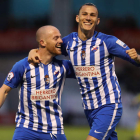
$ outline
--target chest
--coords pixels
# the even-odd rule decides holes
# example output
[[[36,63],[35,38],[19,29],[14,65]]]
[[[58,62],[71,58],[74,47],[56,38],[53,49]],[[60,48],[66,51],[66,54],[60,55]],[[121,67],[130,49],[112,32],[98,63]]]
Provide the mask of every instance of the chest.
[[[106,47],[104,42],[100,39],[97,39],[93,41],[86,41],[82,42],[84,41],[77,42],[75,41],[69,42],[67,49],[67,51],[71,60],[72,64],[75,66],[81,65],[84,66],[95,65],[95,66],[97,65],[98,66],[102,64],[105,60],[108,55],[109,57],[109,54],[107,50],[107,47]]]
[[[50,65],[51,66],[44,66],[34,67],[30,66],[24,74],[23,79],[24,86],[25,85],[33,89],[48,89],[56,87],[57,85],[61,80],[64,76],[64,71],[63,67]]]

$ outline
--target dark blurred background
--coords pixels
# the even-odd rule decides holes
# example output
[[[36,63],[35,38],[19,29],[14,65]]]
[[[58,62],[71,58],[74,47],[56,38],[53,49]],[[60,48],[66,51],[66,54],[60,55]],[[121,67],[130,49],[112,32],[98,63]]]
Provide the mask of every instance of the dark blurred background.
[[[14,63],[27,56],[29,51],[34,48],[38,48],[35,38],[35,34],[37,29],[42,26],[50,24],[56,26],[60,31],[63,37],[72,32],[77,30],[77,24],[75,21],[75,17],[81,5],[85,3],[90,2],[94,3],[97,7],[99,11],[99,16],[101,20],[100,24],[97,26],[96,30],[107,34],[114,35],[120,39],[124,42],[131,48],[135,48],[140,54],[140,0],[119,0],[115,1],[111,0],[101,0],[103,1],[95,0],[0,0],[0,65],[1,63],[0,72],[0,86],[2,85],[5,78],[12,67]],[[125,61],[118,58],[116,58],[116,71],[120,85],[122,89],[122,98],[124,109],[122,118],[119,125],[123,127],[127,127],[134,128],[137,118],[137,114],[138,106],[134,107],[131,106],[132,99],[138,94],[140,93],[140,69]],[[84,113],[82,106],[82,102],[78,85],[76,80],[71,79],[67,79],[62,97],[62,106],[64,117],[64,123],[72,125],[88,125]],[[13,89],[8,96],[3,106],[0,110],[0,125],[4,124],[5,125],[14,124],[15,111],[17,111],[18,99],[18,89]]]

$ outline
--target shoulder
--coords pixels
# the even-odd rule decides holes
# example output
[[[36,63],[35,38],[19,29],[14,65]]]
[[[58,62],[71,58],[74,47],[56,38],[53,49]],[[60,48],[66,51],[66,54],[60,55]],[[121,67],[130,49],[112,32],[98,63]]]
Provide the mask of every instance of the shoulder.
[[[53,62],[57,63],[61,68],[62,65],[67,66],[71,64],[70,60],[59,60],[55,58],[53,58]]]
[[[106,33],[99,32],[97,37],[106,42],[107,41],[114,41],[118,40],[118,38],[112,35],[104,34]]]
[[[12,67],[17,68],[20,70],[21,69],[25,69],[29,64],[27,56],[26,58],[22,59],[15,63],[16,64]]]
[[[63,36],[63,41],[68,40],[70,40],[77,37],[78,35],[78,33],[77,32],[73,32],[68,35],[64,37]]]

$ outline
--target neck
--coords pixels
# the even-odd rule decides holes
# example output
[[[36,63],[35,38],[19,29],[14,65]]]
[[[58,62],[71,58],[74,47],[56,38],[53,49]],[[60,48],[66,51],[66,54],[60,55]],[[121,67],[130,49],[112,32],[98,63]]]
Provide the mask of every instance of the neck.
[[[80,26],[78,29],[78,37],[82,40],[84,41],[90,38],[94,35],[94,29],[89,31],[87,31],[80,29]]]
[[[39,48],[39,51],[38,52],[42,60],[41,62],[46,65],[50,63],[52,60],[54,56],[47,51],[46,52],[46,48]]]

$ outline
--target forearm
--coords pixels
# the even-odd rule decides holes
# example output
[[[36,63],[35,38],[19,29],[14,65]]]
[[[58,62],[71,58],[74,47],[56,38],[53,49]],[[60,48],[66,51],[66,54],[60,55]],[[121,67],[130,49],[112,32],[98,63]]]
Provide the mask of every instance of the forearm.
[[[1,108],[8,94],[9,93],[0,93],[1,94],[0,97],[0,108]],[[1,91],[0,90],[0,92],[1,92]]]
[[[0,89],[0,108],[1,108],[7,96],[9,91],[10,91],[11,88],[5,85],[3,85]]]

